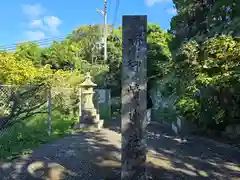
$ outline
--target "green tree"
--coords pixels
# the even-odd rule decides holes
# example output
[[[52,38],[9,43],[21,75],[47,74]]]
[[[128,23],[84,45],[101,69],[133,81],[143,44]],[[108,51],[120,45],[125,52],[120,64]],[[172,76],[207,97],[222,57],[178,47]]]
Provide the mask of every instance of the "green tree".
[[[91,63],[94,62],[98,63],[99,60],[102,60],[101,51],[102,53],[102,34],[103,26],[101,25],[90,25],[88,26],[81,26],[75,29],[72,33],[68,38],[72,41],[77,43],[80,48],[78,54],[82,59],[86,60]],[[95,61],[94,57],[98,59],[98,61]]]
[[[20,60],[25,59],[33,62],[34,65],[39,67],[41,65],[40,58],[42,52],[42,48],[40,48],[38,44],[29,42],[31,43],[22,43],[18,45],[17,44],[16,52],[15,50],[14,55],[16,59],[22,61]]]
[[[169,67],[171,60],[171,54],[169,49],[168,46],[169,41],[171,41],[171,35],[165,31],[160,28],[160,26],[152,24],[148,24],[148,54],[147,58],[148,70],[148,76],[150,79],[150,81],[155,81],[162,77],[164,75],[168,73],[169,73],[170,67]]]
[[[148,77],[152,77],[150,81],[154,84],[154,82],[158,79],[165,73],[169,72],[170,68],[171,61],[171,54],[168,47],[168,43],[171,39],[171,35],[166,32],[160,28],[160,26],[152,24],[148,24],[148,54],[147,58],[148,64]],[[116,29],[114,29],[112,33],[108,36],[108,62],[109,66],[108,79],[108,85],[112,90],[113,94],[120,97],[121,90],[120,86],[121,82],[121,75],[122,53],[122,28],[121,26]],[[152,85],[149,83],[149,87]]]
[[[42,50],[41,59],[42,66],[43,65],[49,64],[51,65],[53,69],[62,69],[71,70],[78,69],[80,64],[81,59],[80,59],[78,55],[79,49],[80,49],[78,44],[69,40],[70,39],[67,39],[61,42],[56,42],[54,41],[51,46]]]
[[[113,29],[113,31],[108,37],[108,42],[107,40],[108,46],[108,62],[109,70],[106,76],[107,76],[107,85],[112,91],[112,96],[120,96],[121,92],[121,73],[122,55],[122,43],[121,39],[122,35],[121,27],[120,27],[116,29]]]
[[[216,1],[210,0],[199,1],[193,0],[173,0],[178,13],[171,21],[171,32],[174,37],[172,42],[170,43],[173,56],[174,68],[175,73],[178,80],[178,92],[179,100],[177,103],[177,108],[185,118],[194,122],[204,129],[213,129],[221,131],[229,124],[236,123],[239,118],[239,105],[238,107],[239,99],[236,94],[239,90],[238,82],[239,80],[239,66],[237,60],[239,57],[239,40],[235,37],[238,32],[239,25],[239,13],[235,10],[240,7],[238,2],[234,0],[227,1],[223,0]]]
[[[171,29],[170,31],[175,37],[171,45],[173,49],[179,48],[182,43],[191,39],[196,40],[201,42],[208,38],[223,34],[236,35],[239,33],[240,24],[239,21],[240,14],[238,10],[236,10],[240,8],[240,3],[236,0],[205,0],[201,1],[195,0],[172,0],[177,10],[177,15],[172,18],[171,23]]]

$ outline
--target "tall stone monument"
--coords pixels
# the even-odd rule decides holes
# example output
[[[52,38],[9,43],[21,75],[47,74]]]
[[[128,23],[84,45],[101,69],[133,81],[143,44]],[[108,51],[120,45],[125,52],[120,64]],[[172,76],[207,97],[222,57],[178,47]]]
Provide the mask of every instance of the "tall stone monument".
[[[90,75],[90,73],[87,73],[84,81],[80,86],[82,90],[81,91],[81,115],[80,119],[79,128],[95,128],[99,129],[102,128],[103,124],[103,120],[100,120],[100,116],[95,107],[94,108],[93,98],[94,92],[93,88],[97,86],[96,84],[92,82],[92,78]]]
[[[147,79],[147,64],[146,60],[147,54],[147,43],[146,39],[147,23],[147,16],[123,16],[123,28],[122,32],[123,38],[123,48],[122,79],[122,110],[121,114],[122,146],[122,167],[121,180],[137,180],[141,179],[146,180],[147,176],[145,164],[146,162],[146,155],[147,151],[145,139],[145,128],[144,123],[146,112],[147,105],[146,101]]]

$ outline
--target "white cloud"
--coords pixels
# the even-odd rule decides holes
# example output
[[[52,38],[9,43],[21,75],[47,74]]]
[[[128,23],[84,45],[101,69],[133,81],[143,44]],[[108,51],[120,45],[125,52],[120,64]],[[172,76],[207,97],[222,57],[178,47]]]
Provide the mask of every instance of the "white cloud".
[[[28,28],[24,33],[27,40],[38,40],[42,39],[47,35],[49,35],[54,36],[59,35],[59,27],[62,23],[62,21],[59,17],[49,14],[47,14],[47,10],[39,4],[36,4],[32,5],[28,4],[22,6],[22,11],[26,16],[28,19]]]
[[[26,31],[25,34],[25,38],[26,36],[27,40],[32,41],[36,40],[40,40],[44,38],[45,38],[45,33],[41,31]]]
[[[172,1],[173,0],[145,0],[146,5],[150,7],[158,3],[168,3]]]
[[[44,31],[46,31],[52,34],[52,35],[56,35],[60,32],[59,31],[58,29],[61,24],[62,24],[62,19],[61,21],[58,17],[54,16],[43,16],[42,19],[40,19],[32,20],[30,24],[30,28],[35,28],[40,29]]]
[[[176,15],[177,13],[176,9],[175,8],[171,8],[167,10],[167,13],[172,15]]]
[[[45,16],[44,18],[44,22],[49,31],[53,34],[58,34],[59,31],[58,30],[59,27],[62,23],[62,19],[61,21],[58,17],[54,16]]]
[[[30,27],[35,28],[41,28],[42,29],[44,25],[43,24],[42,20],[40,19],[35,20],[31,21],[30,26]]]
[[[31,5],[29,4],[25,4],[27,5],[22,5],[22,10],[25,15],[27,15],[28,18],[34,19],[40,16],[46,12],[46,9],[44,8],[39,4],[35,4]]]

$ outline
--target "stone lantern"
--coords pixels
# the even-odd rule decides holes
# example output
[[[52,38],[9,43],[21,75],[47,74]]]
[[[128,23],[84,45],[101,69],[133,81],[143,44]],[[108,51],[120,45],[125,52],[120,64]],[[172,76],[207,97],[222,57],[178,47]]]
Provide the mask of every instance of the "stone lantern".
[[[90,75],[90,73],[87,73],[84,81],[80,86],[82,89],[81,97],[82,99],[81,115],[80,120],[80,128],[98,128],[98,129],[102,128],[103,124],[103,120],[100,120],[100,116],[95,107],[94,108],[93,98],[94,92],[93,88],[97,86],[96,84],[92,82],[92,78]]]

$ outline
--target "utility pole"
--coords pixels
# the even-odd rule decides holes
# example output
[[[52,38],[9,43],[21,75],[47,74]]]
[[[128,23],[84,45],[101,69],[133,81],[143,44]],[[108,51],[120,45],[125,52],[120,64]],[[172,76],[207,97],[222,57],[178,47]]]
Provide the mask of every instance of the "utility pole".
[[[104,30],[103,34],[104,44],[104,63],[106,63],[107,59],[107,33],[108,35],[107,30],[107,0],[104,0],[104,9],[103,11],[98,9],[95,10],[100,13],[100,16],[101,14],[104,18]]]

